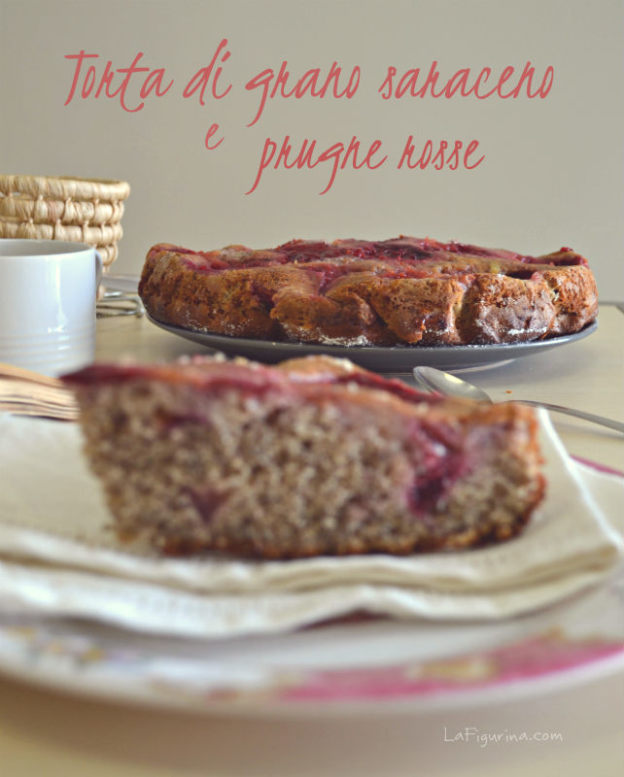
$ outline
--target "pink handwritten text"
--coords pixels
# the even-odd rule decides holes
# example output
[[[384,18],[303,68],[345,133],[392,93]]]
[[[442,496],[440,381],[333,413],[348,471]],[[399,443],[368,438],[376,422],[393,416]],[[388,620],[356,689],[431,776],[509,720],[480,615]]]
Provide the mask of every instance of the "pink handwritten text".
[[[253,185],[245,194],[252,194],[257,188],[263,174],[272,164],[273,170],[284,169],[312,169],[320,164],[329,163],[330,167],[329,180],[320,194],[324,194],[332,188],[339,170],[344,170],[349,166],[356,170],[364,167],[371,170],[381,167],[387,160],[387,155],[373,159],[381,150],[382,140],[375,140],[361,153],[359,139],[354,135],[346,146],[343,142],[337,142],[321,150],[317,149],[317,140],[305,138],[295,150],[287,134],[280,145],[267,137],[265,141],[260,162]]]
[[[207,150],[214,150],[221,144],[225,137],[222,137],[214,143],[210,143],[212,138],[219,130],[219,124],[213,123],[208,130],[205,136],[204,143]]]
[[[387,73],[377,92],[384,100],[399,99],[406,97],[426,97],[451,99],[457,95],[464,97],[473,96],[481,100],[496,96],[502,99],[516,99],[523,94],[530,99],[539,98],[544,99],[550,92],[554,79],[554,67],[548,66],[536,86],[534,85],[535,69],[528,61],[519,75],[513,66],[506,66],[500,74],[492,79],[492,69],[488,67],[483,68],[474,76],[470,68],[463,68],[458,70],[437,88],[440,75],[437,61],[433,61],[425,77],[421,80],[421,68],[408,69],[400,77],[394,65],[387,68]],[[491,86],[487,88],[488,81]]]
[[[173,84],[172,79],[165,88],[162,83],[165,76],[164,68],[152,69],[138,64],[143,57],[143,52],[138,52],[129,67],[113,69],[112,61],[108,60],[99,80],[95,64],[87,64],[86,60],[99,60],[99,54],[88,54],[82,49],[78,54],[67,54],[64,58],[76,61],[72,83],[64,105],[67,106],[74,98],[78,89],[81,98],[85,99],[92,95],[97,99],[103,95],[111,99],[119,97],[120,106],[126,111],[132,113],[142,110],[146,99],[154,92],[157,97],[162,97],[169,91]],[[127,93],[131,81],[138,83],[136,77],[143,73],[143,79],[139,90],[139,94],[142,101],[131,108],[127,101]],[[113,82],[121,80],[114,89]]]
[[[229,84],[221,92],[217,91],[219,79],[222,73],[222,67],[218,66],[215,71],[214,78],[212,78],[213,70],[217,62],[223,63],[230,57],[231,53],[227,50],[228,40],[222,39],[213,56],[209,64],[199,69],[188,82],[183,91],[183,98],[189,98],[199,91],[199,101],[202,106],[205,105],[205,97],[206,89],[210,86],[212,96],[216,99],[223,99],[230,91],[233,85]]]
[[[246,83],[245,89],[249,91],[262,90],[257,111],[253,119],[247,126],[253,126],[261,117],[266,105],[267,99],[274,99],[279,96],[285,99],[291,98],[300,99],[307,95],[321,99],[330,96],[336,99],[346,98],[350,99],[356,94],[360,81],[360,66],[355,66],[343,81],[344,85],[341,89],[342,69],[334,60],[327,74],[323,75],[320,68],[309,69],[292,84],[291,74],[288,70],[288,61],[283,61],[277,74],[272,68],[267,68],[256,75]]]
[[[420,152],[416,152],[413,135],[410,135],[407,140],[396,168],[401,169],[404,165],[409,169],[419,168],[423,170],[430,166],[436,170],[441,170],[445,167],[450,170],[456,170],[460,167],[471,170],[479,166],[485,160],[485,154],[472,164],[470,159],[480,146],[478,140],[473,140],[464,148],[464,143],[460,140],[455,140],[452,145],[445,140],[440,140],[435,146],[433,140],[426,140]]]
[[[277,137],[264,137],[252,184],[246,194],[254,194],[270,171],[321,169],[324,182],[320,195],[330,192],[343,171],[375,170],[392,165],[395,170],[424,171],[474,171],[485,162],[486,156],[477,139],[466,140],[453,138],[435,139],[409,134],[401,146],[390,149],[388,139],[364,141],[355,134],[334,142],[323,142],[311,137],[296,140],[278,130]],[[554,66],[537,66],[529,60],[518,65],[464,67],[444,70],[435,59],[424,66],[399,69],[390,64],[373,76],[371,98],[384,101],[402,101],[413,120],[414,103],[405,103],[415,99],[454,100],[544,100],[551,94],[555,81]],[[74,69],[64,103],[66,107],[81,100],[105,98],[130,114],[142,111],[149,99],[163,98],[171,92],[174,82],[165,68],[147,66],[142,50],[135,54],[127,66],[116,67],[111,60],[83,50],[64,55]],[[361,85],[362,71],[359,65],[347,67],[335,60],[328,65],[296,69],[286,60],[275,59],[275,66],[247,72],[239,84],[239,97],[247,93],[252,106],[245,118],[253,117],[246,126],[250,129],[261,120],[271,105],[283,100],[353,100]],[[227,73],[232,55],[227,37],[222,37],[206,58],[179,81],[178,97],[205,106],[227,105],[235,89]],[[222,147],[225,136],[217,116],[204,124],[203,145],[208,152]]]

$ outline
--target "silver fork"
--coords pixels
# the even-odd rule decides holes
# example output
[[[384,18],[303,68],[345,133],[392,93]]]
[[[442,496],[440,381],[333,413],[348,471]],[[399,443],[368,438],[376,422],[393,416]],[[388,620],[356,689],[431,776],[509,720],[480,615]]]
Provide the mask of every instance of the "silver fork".
[[[58,379],[47,376],[11,365],[0,363],[0,411],[8,412],[14,414],[36,416],[69,421],[76,420],[78,416],[78,407],[72,392]]]

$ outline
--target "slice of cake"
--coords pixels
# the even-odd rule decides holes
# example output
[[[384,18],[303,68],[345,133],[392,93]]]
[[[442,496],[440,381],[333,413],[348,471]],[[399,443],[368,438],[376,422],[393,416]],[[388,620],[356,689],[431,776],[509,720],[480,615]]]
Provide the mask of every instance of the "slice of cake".
[[[423,394],[396,380],[387,380],[342,361],[324,357],[309,357],[269,367],[254,363],[207,358],[160,366],[96,365],[66,377],[80,404],[86,451],[92,469],[101,479],[119,537],[146,539],[161,552],[180,555],[212,550],[262,558],[290,558],[316,555],[384,552],[396,554],[467,547],[508,539],[521,530],[544,493],[534,412],[511,404],[487,406]]]

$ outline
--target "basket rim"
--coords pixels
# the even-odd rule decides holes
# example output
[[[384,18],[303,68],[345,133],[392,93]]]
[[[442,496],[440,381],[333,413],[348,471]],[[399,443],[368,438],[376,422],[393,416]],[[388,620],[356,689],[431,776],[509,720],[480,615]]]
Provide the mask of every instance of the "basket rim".
[[[103,199],[124,200],[130,195],[130,185],[127,181],[101,178],[87,178],[72,176],[56,176],[13,174],[0,174],[0,192],[9,195],[15,193],[32,195],[36,196],[47,195],[66,197],[78,199]]]

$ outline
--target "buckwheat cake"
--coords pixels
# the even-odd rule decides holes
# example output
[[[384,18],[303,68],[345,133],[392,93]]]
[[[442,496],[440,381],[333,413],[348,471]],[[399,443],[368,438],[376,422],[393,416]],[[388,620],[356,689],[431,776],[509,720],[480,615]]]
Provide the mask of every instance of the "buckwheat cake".
[[[154,245],[147,254],[138,291],[150,315],[159,322],[201,332],[264,340],[352,346],[424,346],[509,343],[523,343],[577,332],[596,319],[598,300],[595,280],[586,258],[568,248],[535,258],[508,251],[404,236],[386,241],[338,240],[331,243],[294,240],[274,249],[256,250],[236,245],[219,250],[197,251],[165,243]]]
[[[168,365],[94,365],[64,378],[79,400],[86,456],[102,484],[120,538],[146,540],[160,553],[178,555],[220,551],[247,557],[284,559],[324,554],[399,553],[467,548],[510,539],[523,528],[545,491],[534,411],[514,404],[488,406],[421,393],[400,381],[385,379],[342,360],[322,356],[288,361],[276,367],[205,357]]]

